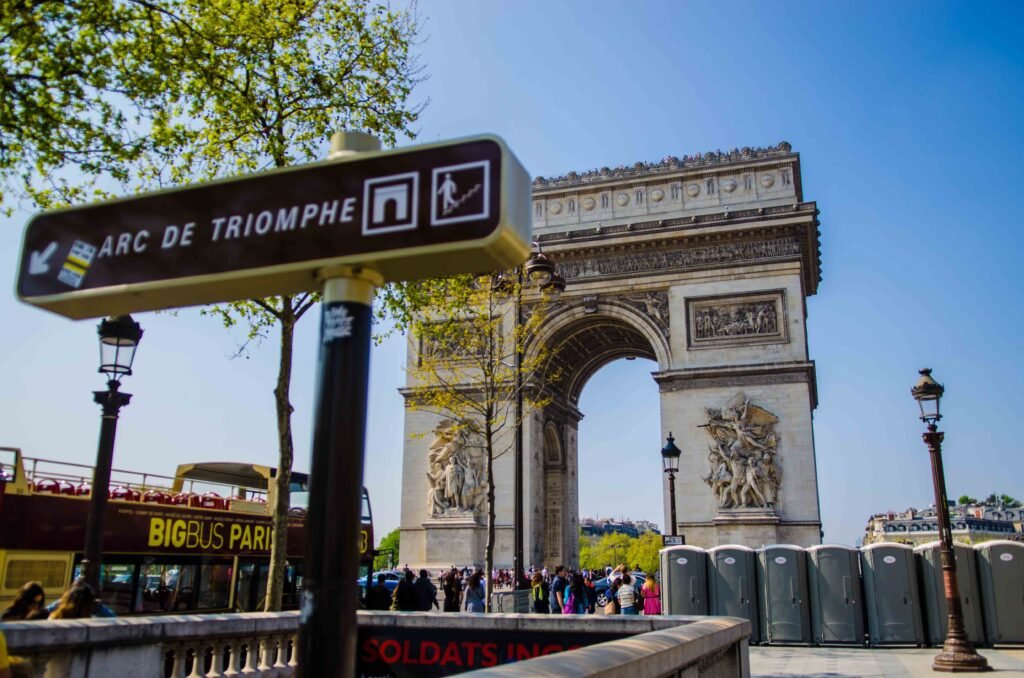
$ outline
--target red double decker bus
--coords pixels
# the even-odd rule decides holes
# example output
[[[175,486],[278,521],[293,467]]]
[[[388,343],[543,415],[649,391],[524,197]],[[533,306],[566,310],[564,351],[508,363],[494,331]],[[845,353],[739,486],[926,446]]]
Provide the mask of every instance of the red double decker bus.
[[[276,469],[231,461],[180,465],[173,477],[119,470],[112,471],[103,542],[100,598],[119,615],[195,612],[262,611],[266,590],[272,534],[270,509]],[[21,456],[20,449],[0,447],[0,607],[10,603],[26,581],[41,581],[52,600],[78,576],[88,515],[92,467]],[[305,509],[308,496],[308,475],[292,472],[284,608],[298,608],[302,589],[302,559],[305,547]],[[360,575],[362,581],[372,571],[373,553],[372,517],[368,493],[363,488]]]

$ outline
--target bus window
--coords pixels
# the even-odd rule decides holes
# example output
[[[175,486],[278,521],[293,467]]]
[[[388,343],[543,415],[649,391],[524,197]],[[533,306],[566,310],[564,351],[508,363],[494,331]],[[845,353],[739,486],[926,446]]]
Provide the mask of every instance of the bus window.
[[[146,564],[141,568],[139,585],[141,589],[141,609],[145,612],[159,612],[189,610],[193,608],[195,599],[194,584],[196,577],[196,565],[162,564]]]
[[[196,605],[196,609],[224,609],[228,607],[229,603],[231,579],[231,564],[206,564],[201,566],[201,570],[199,579],[200,585]]]
[[[100,570],[100,600],[108,607],[118,615],[122,615],[132,611],[132,593],[135,577],[136,565],[132,563],[102,563]]]

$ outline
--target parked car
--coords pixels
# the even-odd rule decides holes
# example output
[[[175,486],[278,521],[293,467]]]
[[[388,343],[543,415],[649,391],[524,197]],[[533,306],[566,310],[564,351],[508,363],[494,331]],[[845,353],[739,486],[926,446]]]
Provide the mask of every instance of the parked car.
[[[400,580],[404,577],[404,573],[397,571],[386,570],[375,572],[371,575],[370,583],[371,587],[377,584],[378,575],[385,575],[384,585],[389,591],[393,592]],[[360,584],[364,583],[361,580]]]
[[[606,577],[594,582],[594,589],[596,596],[596,602],[599,607],[606,605],[608,601],[607,592],[610,587],[613,580]],[[634,572],[630,574],[632,580],[632,584],[637,593],[638,598],[640,595],[640,589],[644,584],[646,580],[646,575],[641,572]]]

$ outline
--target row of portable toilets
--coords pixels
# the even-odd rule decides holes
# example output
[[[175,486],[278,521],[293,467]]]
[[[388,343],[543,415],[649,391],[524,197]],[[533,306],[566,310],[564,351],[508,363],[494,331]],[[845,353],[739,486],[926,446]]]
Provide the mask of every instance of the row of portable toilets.
[[[823,545],[806,548],[790,545],[769,545],[756,550],[732,544],[706,550],[689,546],[674,546],[661,550],[663,597],[667,614],[732,616],[748,618],[754,627],[750,642],[776,644],[942,645],[948,625],[938,541],[915,548],[900,544],[880,543],[857,549],[843,546]],[[1024,543],[996,540],[972,547],[956,544],[954,548],[966,634],[975,645],[1024,643]]]

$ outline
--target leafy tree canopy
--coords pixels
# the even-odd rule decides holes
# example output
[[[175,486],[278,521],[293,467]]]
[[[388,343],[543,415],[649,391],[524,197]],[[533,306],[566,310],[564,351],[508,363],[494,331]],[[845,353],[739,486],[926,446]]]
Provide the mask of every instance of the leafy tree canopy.
[[[389,568],[389,555],[391,564],[397,561],[400,544],[400,530],[396,528],[384,536],[376,549],[382,552],[391,550],[391,554],[385,553],[374,558],[374,570],[377,571]]]

